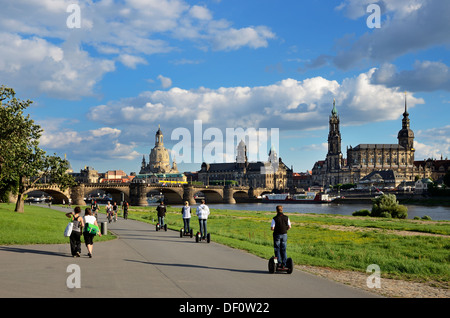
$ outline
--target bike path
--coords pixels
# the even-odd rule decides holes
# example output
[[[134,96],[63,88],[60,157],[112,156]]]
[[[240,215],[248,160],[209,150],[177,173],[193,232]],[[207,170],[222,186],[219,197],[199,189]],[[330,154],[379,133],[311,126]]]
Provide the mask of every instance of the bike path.
[[[213,234],[210,243],[202,242],[196,243],[194,238],[186,237],[180,238],[178,231],[156,231],[154,225],[136,221],[120,219],[116,222],[108,224],[108,229],[119,237],[115,240],[104,242],[94,242],[93,258],[87,257],[86,247],[82,245],[82,258],[73,258],[70,254],[69,243],[53,245],[0,246],[0,297],[18,297],[59,298],[64,297],[175,298],[366,298],[379,297],[374,294],[304,272],[296,270],[290,275],[282,273],[269,274],[267,268],[268,261],[245,252],[215,243]],[[80,281],[80,288],[70,288],[70,282]],[[106,217],[102,213],[99,217],[99,222],[106,221]],[[70,268],[74,263],[80,269],[75,272]],[[78,280],[73,280],[75,273],[79,273]]]

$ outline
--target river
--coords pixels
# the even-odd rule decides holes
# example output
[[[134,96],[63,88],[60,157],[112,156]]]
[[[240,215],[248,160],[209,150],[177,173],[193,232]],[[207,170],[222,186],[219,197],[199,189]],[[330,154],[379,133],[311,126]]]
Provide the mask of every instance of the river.
[[[365,209],[371,210],[372,205],[368,203],[369,204],[284,204],[283,207],[284,212],[312,213],[321,214],[329,214],[352,215],[353,212],[358,210]],[[438,206],[405,205],[408,209],[408,219],[412,219],[417,216],[422,217],[426,215],[430,216],[434,220],[450,220],[450,207]],[[275,207],[279,204],[261,203],[240,203],[236,204],[209,204],[210,208],[236,210],[263,211],[273,211],[275,214]]]

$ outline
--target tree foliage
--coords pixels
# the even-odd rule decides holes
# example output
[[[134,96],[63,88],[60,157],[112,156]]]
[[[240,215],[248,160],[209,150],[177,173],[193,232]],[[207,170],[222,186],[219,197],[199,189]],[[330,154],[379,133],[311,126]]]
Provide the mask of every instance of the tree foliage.
[[[51,156],[46,155],[45,151],[39,148],[39,140],[43,131],[40,126],[34,123],[29,114],[25,115],[25,111],[33,102],[29,100],[24,101],[16,98],[14,90],[2,85],[0,88],[0,191],[4,197],[5,192],[10,191],[17,193],[18,197],[16,205],[16,211],[23,212],[23,194],[31,187],[44,178],[52,183],[58,184],[60,187],[65,188],[74,184],[74,180],[71,176],[66,174],[69,164],[67,161],[55,155]]]
[[[373,204],[371,214],[371,216],[378,217],[387,217],[398,218],[403,219],[407,217],[407,208],[404,206],[399,204],[394,194],[384,194],[374,199],[373,200]]]

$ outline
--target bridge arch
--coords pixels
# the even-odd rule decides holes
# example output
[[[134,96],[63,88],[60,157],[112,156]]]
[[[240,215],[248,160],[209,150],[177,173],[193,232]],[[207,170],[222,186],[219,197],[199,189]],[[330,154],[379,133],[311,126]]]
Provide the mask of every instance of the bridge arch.
[[[236,202],[237,203],[241,203],[245,202],[249,199],[249,195],[248,191],[242,190],[243,189],[234,191],[233,196],[233,197]]]
[[[115,202],[118,204],[120,204],[122,200],[122,195],[123,193],[124,200],[128,202],[130,202],[129,186],[116,186],[108,184],[103,184],[105,185],[100,184],[96,185],[90,186],[85,186],[84,189],[84,197],[86,197],[93,192],[98,191],[104,191],[109,194],[110,194],[112,198],[112,202],[111,203]]]
[[[196,195],[200,192],[204,195],[205,202],[208,203],[223,203],[223,192],[218,189],[210,188],[205,188],[201,189],[196,189],[196,192],[193,194]]]
[[[30,193],[38,191],[43,192],[47,194],[52,197],[52,204],[63,204],[64,201],[67,204],[69,202],[69,198],[70,196],[66,193],[65,193],[58,188],[31,188],[24,192],[24,194],[30,194]]]
[[[183,204],[183,188],[169,187],[148,187],[145,194],[146,196],[151,192],[158,192],[164,196],[164,202],[168,205],[172,205],[176,204],[178,205]]]

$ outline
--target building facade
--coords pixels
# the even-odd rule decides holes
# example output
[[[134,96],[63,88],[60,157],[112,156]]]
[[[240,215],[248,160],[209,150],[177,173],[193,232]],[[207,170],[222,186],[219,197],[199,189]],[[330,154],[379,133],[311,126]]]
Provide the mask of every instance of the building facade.
[[[397,136],[398,144],[360,144],[354,147],[347,147],[347,155],[344,159],[341,149],[340,119],[334,101],[329,122],[328,151],[325,160],[317,161],[312,170],[311,185],[326,187],[330,185],[353,183],[358,183],[358,181],[375,171],[392,171],[392,175],[396,177],[394,182],[396,186],[402,182],[410,181],[414,181],[417,170],[414,163],[414,134],[410,127],[410,120],[405,97],[405,108],[402,121],[402,127]]]
[[[272,148],[269,153],[268,161],[249,162],[247,156],[247,147],[242,140],[237,147],[237,154],[235,162],[227,163],[214,163],[210,164],[204,162],[198,172],[198,180],[205,185],[227,185],[246,186],[256,188],[265,188],[282,191],[292,186],[292,169],[288,168],[283,162],[281,158],[278,158],[276,151]]]

